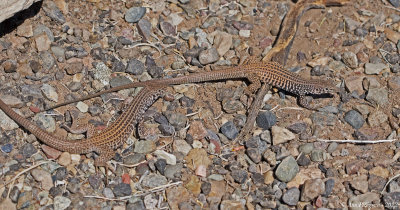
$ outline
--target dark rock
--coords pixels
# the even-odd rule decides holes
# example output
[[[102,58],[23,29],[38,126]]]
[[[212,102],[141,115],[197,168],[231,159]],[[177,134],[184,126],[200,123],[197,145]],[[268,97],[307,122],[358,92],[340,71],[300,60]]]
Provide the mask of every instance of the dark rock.
[[[133,44],[132,40],[129,39],[123,36],[119,36],[117,39],[117,41],[123,45],[131,45]]]
[[[102,178],[100,176],[96,175],[90,175],[88,179],[89,183],[93,189],[97,190],[98,189],[99,189],[102,184]]]
[[[302,62],[306,60],[307,58],[305,54],[306,53],[304,53],[300,51],[297,53],[297,58],[298,62]]]
[[[13,147],[13,145],[8,143],[6,144],[1,146],[1,151],[5,153],[10,153],[12,151]]]
[[[387,182],[385,178],[378,176],[370,174],[368,181],[368,189],[371,191],[381,192],[383,189],[386,183]]]
[[[307,124],[304,122],[297,122],[295,123],[294,123],[288,126],[287,129],[296,134],[303,133],[307,128]]]
[[[146,208],[143,201],[141,200],[137,201],[133,203],[129,203],[126,207],[126,210],[146,210]]]
[[[92,116],[96,116],[100,114],[101,111],[99,107],[94,105],[93,106],[89,106],[88,111]]]
[[[256,122],[258,126],[264,129],[269,129],[274,125],[276,124],[277,119],[275,113],[268,111],[263,112],[259,113],[256,119]]]
[[[149,40],[151,36],[152,31],[151,24],[148,20],[144,19],[140,19],[138,22],[137,26],[136,26],[138,30],[139,34],[143,36],[145,40]]]
[[[207,182],[202,182],[201,186],[201,190],[204,195],[208,195],[211,191],[211,183]]]
[[[42,7],[46,15],[52,19],[53,20],[61,24],[63,24],[67,21],[66,20],[62,12],[61,11],[53,1],[49,1],[44,3],[43,7]]]
[[[358,43],[360,41],[356,40],[344,40],[342,44],[342,46],[351,46]]]
[[[253,173],[252,175],[252,179],[254,183],[254,184],[259,185],[265,184],[264,183],[264,176],[260,173]]]
[[[360,37],[364,37],[368,34],[368,30],[364,28],[360,27],[359,27],[355,29],[354,33],[355,35]]]
[[[166,136],[170,136],[174,134],[175,132],[175,128],[173,126],[166,124],[160,124],[158,127],[162,134]]]
[[[75,178],[72,178],[69,180],[68,181],[67,187],[65,188],[69,189],[67,190],[74,194],[78,192],[79,192],[81,186],[80,183],[79,179],[74,177]]]
[[[311,162],[309,158],[303,153],[298,157],[297,162],[297,164],[301,166],[308,166]]]
[[[247,180],[248,176],[247,171],[243,170],[239,170],[235,169],[234,171],[233,169],[231,175],[236,182],[240,184],[242,184]]]
[[[112,71],[115,72],[124,72],[125,70],[125,66],[122,61],[118,61],[118,60],[114,62],[112,66]]]
[[[318,76],[325,75],[328,70],[329,72],[329,67],[324,65],[318,65],[312,68],[310,73],[311,73],[312,76]]]
[[[135,23],[139,21],[145,14],[146,12],[146,8],[142,7],[133,7],[129,9],[128,9],[125,14],[125,20],[129,23]]]
[[[165,171],[166,165],[167,163],[165,159],[159,159],[154,163],[156,164],[154,164],[158,171],[159,171],[163,176]]]
[[[400,0],[388,0],[390,3],[391,4],[396,8],[400,7]]]
[[[329,179],[325,181],[325,191],[323,195],[325,197],[329,197],[329,196],[332,192],[335,184],[335,180],[333,179]]]
[[[131,195],[132,191],[132,190],[129,184],[121,183],[117,185],[113,188],[113,194],[114,192],[115,196],[119,197]]]
[[[62,186],[56,186],[58,187],[54,187],[50,188],[49,192],[50,196],[54,197],[53,198],[57,196],[62,195],[63,191]]]
[[[21,192],[20,191],[18,188],[19,187],[14,186],[10,192],[9,198],[15,203],[18,201],[18,198]]]
[[[391,53],[393,54],[387,54],[385,57],[388,62],[393,65],[397,64],[399,62],[400,58],[399,54],[395,53]]]
[[[133,165],[141,162],[145,160],[145,156],[146,155],[142,154],[134,153],[136,154],[131,154],[125,157],[124,156],[123,163],[129,165]]]
[[[283,202],[291,206],[295,206],[298,202],[300,197],[300,190],[298,188],[294,187],[292,187],[285,192],[282,197]]]
[[[60,181],[65,179],[67,177],[68,173],[67,169],[65,167],[61,167],[57,169],[55,176],[56,180],[60,180]]]
[[[161,76],[163,72],[163,68],[162,68],[158,66],[147,66],[147,71],[153,78],[157,78],[161,77]]]
[[[261,160],[261,155],[260,151],[256,148],[248,148],[246,151],[247,154],[254,163],[259,163]]]
[[[400,192],[394,192],[390,193],[387,193],[383,194],[383,205],[384,205],[386,209],[398,209],[398,205],[400,201]]]
[[[362,127],[365,122],[365,121],[362,115],[358,112],[354,110],[351,110],[347,112],[344,117],[344,120],[351,125],[354,129],[358,129]]]
[[[229,139],[231,140],[235,138],[238,134],[239,133],[236,127],[232,121],[230,121],[226,122],[226,123],[222,125],[220,129],[223,134]]]
[[[165,35],[168,36],[176,36],[177,34],[176,30],[176,26],[175,26],[168,22],[164,21],[162,22],[160,22],[160,28]]]
[[[194,105],[195,101],[196,100],[186,97],[188,96],[184,96],[180,98],[179,101],[180,102],[182,106],[187,107],[192,107]]]
[[[25,158],[29,158],[30,157],[37,152],[37,150],[32,144],[28,143],[23,145],[21,151],[22,149],[22,154]]]

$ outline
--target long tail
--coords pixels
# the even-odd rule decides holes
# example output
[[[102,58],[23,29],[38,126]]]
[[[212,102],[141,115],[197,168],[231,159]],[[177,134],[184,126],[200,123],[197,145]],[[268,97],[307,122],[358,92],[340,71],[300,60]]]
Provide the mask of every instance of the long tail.
[[[137,82],[124,85],[112,88],[80,98],[65,102],[57,104],[42,111],[46,111],[62,106],[73,103],[86,100],[103,95],[104,94],[114,92],[125,89],[133,88],[138,87],[158,85],[159,86],[175,85],[179,84],[196,83],[210,81],[215,81],[229,79],[242,78],[246,78],[246,70],[240,70],[235,67],[232,68],[230,68],[209,72],[204,72],[192,74],[191,75],[165,79],[158,79],[150,80],[142,82]]]
[[[86,140],[74,141],[69,141],[64,139],[58,138],[45,131],[30,121],[26,119],[17,113],[8,106],[0,99],[0,107],[3,112],[20,125],[33,134],[43,142],[48,145],[50,145],[55,148],[59,150],[65,151],[73,153],[86,153],[90,151],[82,151],[82,149],[81,145],[83,145],[86,143],[82,142]],[[79,151],[76,149],[80,149]]]

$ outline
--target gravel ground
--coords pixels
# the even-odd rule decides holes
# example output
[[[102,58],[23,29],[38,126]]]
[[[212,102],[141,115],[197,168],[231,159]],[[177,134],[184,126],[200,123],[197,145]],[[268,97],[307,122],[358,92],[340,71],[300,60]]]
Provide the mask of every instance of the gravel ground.
[[[248,83],[240,80],[169,86],[167,95],[158,101],[146,112],[144,125],[150,135],[142,136],[132,134],[112,159],[113,170],[106,175],[103,167],[96,171],[94,164],[95,154],[81,155],[58,151],[37,141],[36,137],[22,129],[0,110],[0,209],[272,209],[312,209],[341,208],[360,209],[368,207],[373,209],[398,208],[400,201],[399,157],[400,113],[400,18],[399,1],[380,0],[353,1],[349,5],[309,11],[303,16],[286,67],[304,77],[328,79],[346,90],[340,95],[313,98],[312,103],[320,108],[316,110],[307,110],[298,106],[295,95],[273,88],[265,98],[265,104],[259,114],[250,138],[241,140],[243,145],[231,144],[246,122],[246,115],[252,99],[243,93]],[[62,138],[78,140],[86,135],[69,133],[59,125],[71,123],[71,114],[75,114],[83,121],[91,123],[100,131],[116,119],[137,89],[124,90],[63,107],[47,113],[36,113],[56,103],[77,98],[109,88],[137,81],[178,76],[201,71],[210,71],[236,65],[249,56],[263,56],[270,50],[278,34],[282,18],[294,3],[285,1],[216,0],[122,1],[86,1],[45,0],[34,4],[29,9],[0,24],[0,97],[22,115],[33,121],[44,129]],[[361,140],[359,144],[336,142],[332,140]],[[395,140],[371,144],[365,140]]]

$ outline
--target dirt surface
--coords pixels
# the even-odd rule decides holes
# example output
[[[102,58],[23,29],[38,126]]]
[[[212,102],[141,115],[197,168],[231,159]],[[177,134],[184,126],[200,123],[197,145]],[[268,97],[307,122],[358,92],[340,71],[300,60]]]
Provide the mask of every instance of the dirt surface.
[[[338,95],[309,97],[316,110],[309,110],[298,105],[296,95],[274,88],[268,93],[251,134],[251,138],[239,140],[244,144],[232,143],[244,125],[253,96],[244,94],[249,81],[235,80],[179,85],[167,88],[169,93],[151,106],[145,115],[144,127],[147,135],[139,135],[135,131],[117,151],[107,175],[104,168],[96,169],[93,164],[96,154],[72,154],[57,150],[43,144],[38,139],[0,112],[0,175],[1,209],[95,209],[264,209],[363,208],[382,209],[400,206],[400,181],[395,177],[399,174],[400,76],[400,16],[395,1],[353,1],[345,6],[309,10],[302,17],[285,67],[307,79],[323,79],[331,81],[343,90]],[[294,2],[282,1],[213,0],[209,1],[103,1],[91,0],[87,2],[58,0],[39,2],[0,25],[0,98],[25,117],[35,116],[29,119],[58,137],[73,140],[83,139],[86,135],[69,133],[61,124],[71,125],[71,114],[76,113],[82,124],[89,122],[100,131],[114,122],[140,89],[124,90],[56,109],[45,114],[36,112],[60,102],[66,101],[130,82],[192,74],[203,71],[212,71],[237,65],[252,56],[261,59],[272,47],[277,37],[282,19]],[[345,143],[335,140],[350,140]]]

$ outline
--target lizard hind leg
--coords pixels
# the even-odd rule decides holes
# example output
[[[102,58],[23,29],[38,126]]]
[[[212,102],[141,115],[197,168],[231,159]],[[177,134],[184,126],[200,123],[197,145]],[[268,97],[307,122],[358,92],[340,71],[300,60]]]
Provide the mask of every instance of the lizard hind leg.
[[[67,124],[62,124],[61,127],[65,129],[69,132],[75,134],[81,134],[87,132],[87,137],[89,138],[95,134],[95,129],[93,125],[89,123],[88,122],[85,118],[79,116],[79,113],[75,111],[69,111],[69,115],[70,113],[72,123],[71,126],[65,125]]]
[[[246,90],[245,88],[245,93],[249,95],[251,95],[257,91],[261,86],[261,84],[260,80],[256,74],[250,74],[247,78],[251,83],[247,88]]]
[[[111,169],[107,163],[110,160],[114,157],[115,153],[112,149],[113,148],[104,148],[99,151],[97,151],[101,154],[95,159],[94,164],[97,171],[99,168],[100,167],[105,167],[106,185],[108,185],[108,172],[109,170],[113,172],[115,171]]]

